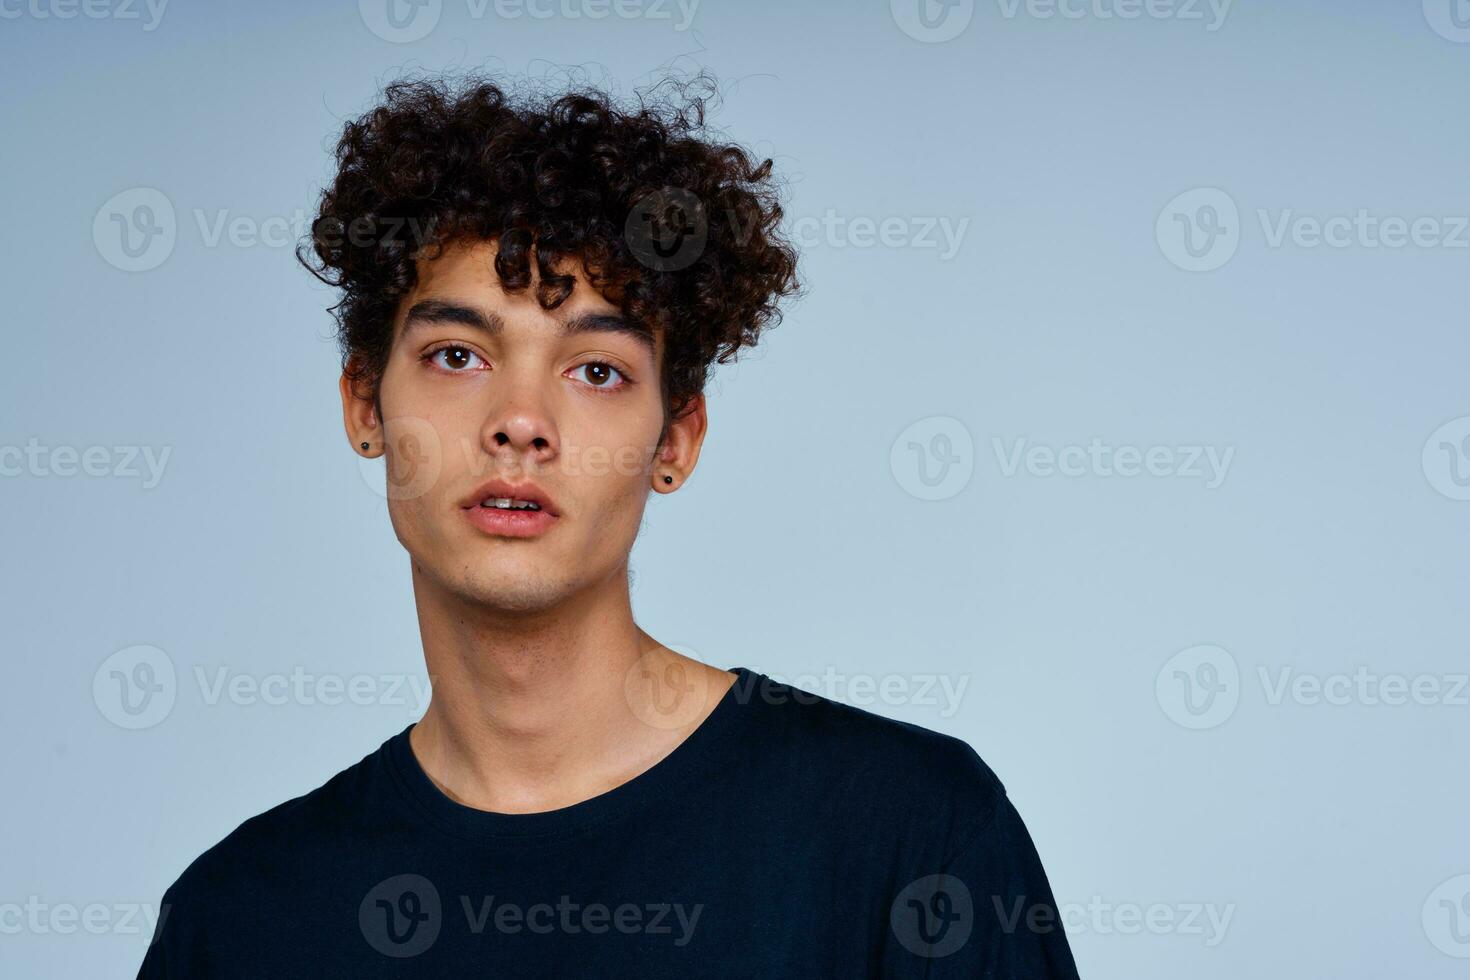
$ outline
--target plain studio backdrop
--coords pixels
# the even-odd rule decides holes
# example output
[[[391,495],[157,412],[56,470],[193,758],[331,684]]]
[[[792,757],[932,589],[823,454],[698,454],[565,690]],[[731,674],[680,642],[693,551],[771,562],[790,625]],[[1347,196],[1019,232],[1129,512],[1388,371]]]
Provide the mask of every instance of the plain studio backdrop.
[[[745,665],[828,696],[967,739],[1004,780],[1041,850],[1084,978],[1462,978],[1470,953],[1466,530],[1470,530],[1470,192],[1470,8],[1463,2],[1120,0],[778,3],[769,0],[192,2],[4,0],[0,4],[0,236],[5,258],[0,434],[5,632],[0,840],[0,972],[7,976],[133,976],[164,889],[191,859],[250,815],[313,788],[419,716],[424,678],[407,563],[386,516],[381,463],[359,465],[342,432],[328,291],[295,262],[341,126],[403,72],[479,69],[606,84],[625,97],[669,70],[714,72],[724,91],[712,123],[778,165],[809,291],[758,351],[716,375],[704,456],[686,488],[653,500],[633,555],[635,615],[657,638],[719,666]]]

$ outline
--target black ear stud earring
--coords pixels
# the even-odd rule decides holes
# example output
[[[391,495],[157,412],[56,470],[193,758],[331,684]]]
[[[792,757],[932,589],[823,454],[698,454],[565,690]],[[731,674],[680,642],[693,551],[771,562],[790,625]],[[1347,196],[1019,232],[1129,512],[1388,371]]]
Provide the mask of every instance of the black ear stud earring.
[[[361,442],[361,448],[366,452],[369,448],[369,442]]]
[[[663,479],[666,484],[672,484],[673,480],[672,476],[668,475],[664,475]]]

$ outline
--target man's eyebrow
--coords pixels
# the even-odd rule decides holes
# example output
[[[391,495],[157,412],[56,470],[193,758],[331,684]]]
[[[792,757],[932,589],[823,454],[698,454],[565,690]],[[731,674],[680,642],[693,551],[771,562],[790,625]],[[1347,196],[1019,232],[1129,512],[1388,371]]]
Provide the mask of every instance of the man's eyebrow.
[[[626,318],[618,314],[602,313],[584,313],[562,321],[563,336],[571,336],[582,333],[597,332],[610,332],[619,333],[630,337],[644,347],[650,356],[655,355],[655,340],[652,328],[647,324]]]
[[[404,319],[402,334],[407,335],[416,325],[451,324],[469,327],[493,335],[499,333],[503,326],[503,320],[494,312],[484,312],[474,307],[433,299],[416,302],[409,310]]]
[[[453,302],[429,299],[416,302],[405,315],[402,333],[406,336],[416,325],[453,324],[468,327],[493,336],[503,331],[504,321],[497,313]],[[652,355],[656,352],[653,330],[646,324],[612,313],[584,313],[560,321],[562,335],[568,337],[583,333],[602,332],[619,333],[633,338]]]

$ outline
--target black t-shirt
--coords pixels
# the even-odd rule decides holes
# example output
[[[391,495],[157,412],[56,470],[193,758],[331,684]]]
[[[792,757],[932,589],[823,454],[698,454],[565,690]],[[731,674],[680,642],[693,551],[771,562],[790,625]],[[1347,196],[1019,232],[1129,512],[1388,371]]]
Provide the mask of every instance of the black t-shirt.
[[[250,819],[194,861],[166,892],[139,978],[503,977],[518,978],[977,978],[1053,980],[1078,976],[1033,842],[995,775],[963,741],[810,694],[744,668],[730,668],[739,677],[708,717],[674,751],[641,775],[599,796],[552,812],[509,814],[470,809],[440,792],[416,761],[405,729],[315,790]]]

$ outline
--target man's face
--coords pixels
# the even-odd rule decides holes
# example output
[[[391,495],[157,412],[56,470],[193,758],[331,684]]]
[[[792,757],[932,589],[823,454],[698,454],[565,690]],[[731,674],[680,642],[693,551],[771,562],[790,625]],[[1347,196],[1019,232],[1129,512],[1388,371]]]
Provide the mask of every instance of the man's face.
[[[615,328],[621,312],[586,283],[580,263],[567,263],[558,271],[578,274],[574,291],[556,310],[543,310],[534,297],[535,283],[519,293],[504,292],[493,269],[496,245],[491,241],[450,245],[435,259],[420,262],[416,287],[398,304],[392,348],[378,394],[383,419],[372,432],[387,454],[389,511],[396,534],[413,559],[416,574],[475,604],[526,612],[546,608],[626,571],[626,561],[639,527],[657,463],[675,462],[668,448],[656,459],[663,416],[659,379],[662,339]],[[550,504],[539,515],[484,510],[482,488],[492,480],[535,487]],[[369,417],[369,405],[343,392],[349,419]]]

